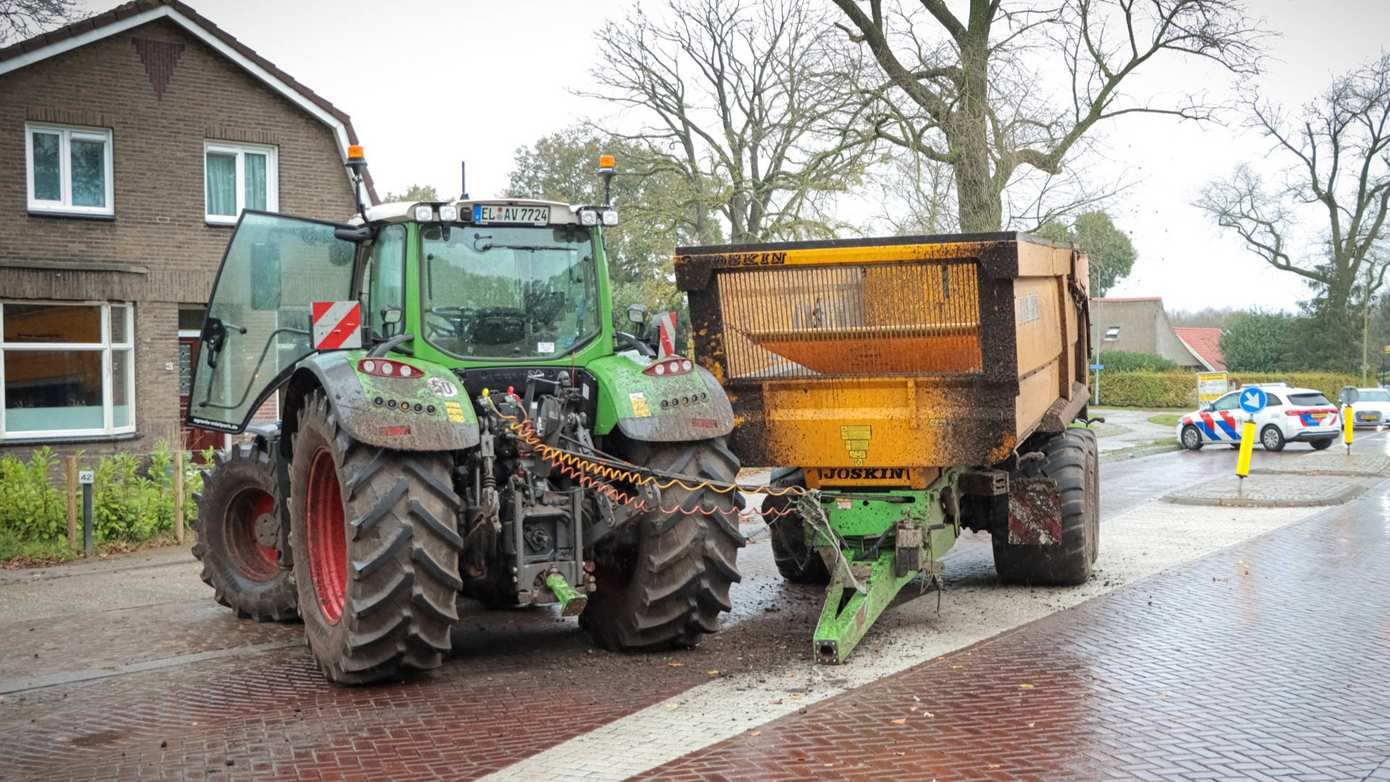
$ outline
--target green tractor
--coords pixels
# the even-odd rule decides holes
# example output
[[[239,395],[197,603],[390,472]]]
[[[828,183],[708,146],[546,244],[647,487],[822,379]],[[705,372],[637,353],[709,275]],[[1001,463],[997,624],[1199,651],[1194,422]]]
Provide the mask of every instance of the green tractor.
[[[187,417],[189,425],[254,438],[218,456],[199,500],[196,554],[218,600],[243,616],[265,621],[303,619],[310,651],[329,680],[365,684],[439,666],[449,651],[460,597],[493,607],[557,604],[599,645],[616,651],[689,646],[716,629],[737,573],[739,495],[729,490],[740,465],[724,442],[734,424],[731,406],[716,378],[690,360],[655,349],[644,335],[621,332],[614,319],[603,232],[618,221],[614,208],[511,199],[386,204],[363,209],[346,225],[247,210],[229,242],[209,304]],[[356,149],[347,164],[359,182],[364,163]],[[611,158],[599,173],[612,176]]]

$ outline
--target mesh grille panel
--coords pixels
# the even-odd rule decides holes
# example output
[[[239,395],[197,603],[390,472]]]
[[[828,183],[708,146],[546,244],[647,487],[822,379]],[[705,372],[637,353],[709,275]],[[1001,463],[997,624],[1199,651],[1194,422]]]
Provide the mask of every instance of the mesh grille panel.
[[[719,292],[728,369],[731,378],[760,379],[899,374],[968,374],[980,372],[978,265],[972,260],[820,266],[789,266],[719,271]]]

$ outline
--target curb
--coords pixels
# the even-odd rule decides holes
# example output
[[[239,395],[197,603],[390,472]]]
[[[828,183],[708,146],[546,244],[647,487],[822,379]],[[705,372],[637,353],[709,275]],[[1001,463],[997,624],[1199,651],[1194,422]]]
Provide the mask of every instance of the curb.
[[[1231,497],[1195,497],[1179,495],[1171,495],[1161,498],[1166,502],[1177,505],[1219,507],[1266,508],[1289,508],[1320,507],[1342,505],[1362,495],[1368,488],[1363,485],[1351,485],[1334,495],[1313,499],[1270,499]]]
[[[1099,457],[1101,463],[1127,460],[1181,450],[1181,445],[1174,443],[1172,444],[1159,444],[1141,445],[1112,450],[1108,452],[1102,452]]]

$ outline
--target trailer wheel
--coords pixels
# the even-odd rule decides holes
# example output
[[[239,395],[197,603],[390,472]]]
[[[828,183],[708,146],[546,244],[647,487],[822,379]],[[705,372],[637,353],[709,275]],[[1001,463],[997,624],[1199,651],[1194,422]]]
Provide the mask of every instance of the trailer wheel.
[[[291,467],[291,532],[295,579],[309,647],[326,677],[338,683],[361,684],[396,677],[409,671],[437,668],[450,648],[450,627],[457,622],[458,564],[462,541],[456,529],[460,499],[451,488],[450,459],[444,454],[393,451],[359,443],[338,426],[335,414],[321,391],[308,394],[294,437]]]
[[[729,587],[741,579],[736,567],[737,550],[745,544],[737,525],[738,495],[705,489],[689,491],[677,486],[662,491],[661,505],[666,509],[713,510],[712,514],[652,511],[637,517],[594,548],[596,587],[578,621],[596,644],[611,650],[632,650],[697,645],[703,634],[717,631],[719,614],[730,609]],[[730,482],[735,479],[740,464],[721,439],[667,444],[631,443],[622,455],[632,462],[666,472]]]
[[[769,530],[771,547],[777,569],[784,579],[798,584],[827,585],[830,580],[830,573],[819,553],[807,543],[804,518],[799,513],[794,512],[784,515],[764,516]],[[763,502],[763,509],[781,512],[795,507],[796,497],[792,495],[768,495]],[[779,488],[796,485],[804,485],[802,470],[796,470],[784,476],[773,475],[772,485]]]
[[[202,564],[201,579],[212,588],[217,602],[234,610],[238,616],[262,622],[295,620],[298,616],[296,590],[289,571],[279,566],[276,543],[279,533],[274,473],[268,453],[245,444],[215,454],[213,468],[203,474],[203,491],[196,497],[197,507],[196,540],[191,552]]]
[[[1025,464],[1024,471],[1027,476],[1045,476],[1056,482],[1061,500],[1061,542],[1054,545],[1018,545],[1009,543],[1006,529],[991,532],[996,572],[1005,582],[1041,585],[1079,585],[1089,578],[1092,564],[1098,555],[1099,535],[1099,469],[1097,448],[1094,433],[1086,429],[1069,429],[1050,439],[1042,448],[1044,460]]]

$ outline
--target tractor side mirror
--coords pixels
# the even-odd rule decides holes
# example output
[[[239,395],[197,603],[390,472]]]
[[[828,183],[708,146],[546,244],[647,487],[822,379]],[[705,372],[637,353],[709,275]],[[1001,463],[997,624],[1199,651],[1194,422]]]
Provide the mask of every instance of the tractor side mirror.
[[[382,321],[386,325],[395,325],[400,323],[404,317],[401,309],[397,308],[391,308],[384,311]]]
[[[279,246],[273,243],[257,243],[252,246],[251,251],[250,278],[251,308],[258,311],[272,311],[281,309],[282,291],[282,273]]]
[[[627,313],[629,322],[635,325],[643,325],[647,322],[648,316],[648,308],[643,304],[635,303],[628,306]]]

